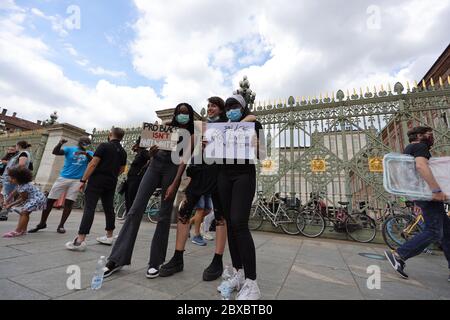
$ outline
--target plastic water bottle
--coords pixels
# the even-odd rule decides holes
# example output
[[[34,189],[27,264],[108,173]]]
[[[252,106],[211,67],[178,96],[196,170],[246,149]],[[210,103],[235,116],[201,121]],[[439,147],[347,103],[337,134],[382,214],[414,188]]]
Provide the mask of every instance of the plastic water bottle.
[[[97,290],[101,288],[103,281],[104,274],[105,270],[106,260],[105,256],[101,256],[97,263],[96,269],[93,278],[92,277],[91,288],[93,290]]]
[[[233,291],[233,290],[228,280],[224,281],[223,281],[220,287],[221,287],[221,292],[222,300],[231,300],[231,295]]]
[[[234,270],[232,266],[226,266],[222,274],[222,278],[223,280],[227,280],[231,278],[234,274]]]

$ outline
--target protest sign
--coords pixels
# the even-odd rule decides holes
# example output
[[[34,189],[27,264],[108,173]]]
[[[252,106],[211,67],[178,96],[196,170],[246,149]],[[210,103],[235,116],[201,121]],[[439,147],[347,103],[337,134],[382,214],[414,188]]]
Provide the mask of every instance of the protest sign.
[[[207,123],[203,134],[204,138],[207,142],[205,149],[205,157],[213,159],[237,159],[254,160],[256,157],[256,139],[255,124],[250,122],[230,122],[226,123]]]
[[[175,151],[177,146],[178,138],[178,133],[176,128],[170,126],[164,125],[147,123],[143,123],[143,126],[141,134],[141,140],[140,147],[147,148],[156,145],[161,150]]]

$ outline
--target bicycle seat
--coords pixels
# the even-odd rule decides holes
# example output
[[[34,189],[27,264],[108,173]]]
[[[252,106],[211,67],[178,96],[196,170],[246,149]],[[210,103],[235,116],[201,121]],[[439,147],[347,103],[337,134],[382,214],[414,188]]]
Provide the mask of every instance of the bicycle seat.
[[[349,204],[349,202],[343,202],[339,201],[338,204],[345,206]]]

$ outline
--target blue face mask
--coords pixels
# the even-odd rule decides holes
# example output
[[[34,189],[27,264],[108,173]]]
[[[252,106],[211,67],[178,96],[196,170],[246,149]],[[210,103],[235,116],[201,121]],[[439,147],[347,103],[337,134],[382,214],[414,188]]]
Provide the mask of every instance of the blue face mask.
[[[214,116],[216,117],[209,117],[208,116],[207,121],[211,123],[211,122],[215,122],[219,121],[220,117],[218,116]]]
[[[183,125],[188,123],[190,119],[189,115],[183,114],[178,114],[176,117],[176,119],[178,123]]]
[[[232,109],[226,112],[226,114],[228,119],[232,122],[237,122],[241,119],[242,115],[242,113],[241,109]]]

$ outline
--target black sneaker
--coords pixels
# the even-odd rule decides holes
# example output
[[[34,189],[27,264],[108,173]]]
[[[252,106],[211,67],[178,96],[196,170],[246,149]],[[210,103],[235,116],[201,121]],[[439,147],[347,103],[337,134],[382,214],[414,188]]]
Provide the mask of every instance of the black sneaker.
[[[146,277],[150,279],[155,278],[159,276],[159,271],[158,269],[153,267],[149,267],[146,273]]]
[[[168,262],[168,263],[161,266],[159,272],[159,276],[163,277],[167,277],[179,272],[183,271],[184,265],[183,261],[176,261],[173,259]]]
[[[385,253],[386,258],[387,258],[391,265],[394,269],[402,278],[407,279],[408,279],[408,275],[404,272],[404,269],[406,265],[405,262],[397,257],[396,256],[393,252],[389,251],[386,250]]]
[[[40,230],[44,229],[48,226],[45,224],[44,225],[38,224],[35,228],[28,230],[28,233],[35,233]]]
[[[119,266],[114,263],[115,262],[109,261],[108,261],[105,267],[106,269],[104,273],[104,278],[106,278],[112,275],[113,273],[122,269],[122,266]]]
[[[8,220],[8,216],[6,215],[0,215],[0,221],[7,221]]]
[[[203,275],[203,280],[206,281],[213,281],[217,279],[222,275],[223,271],[223,266],[222,264],[218,265],[212,263],[204,270]]]

